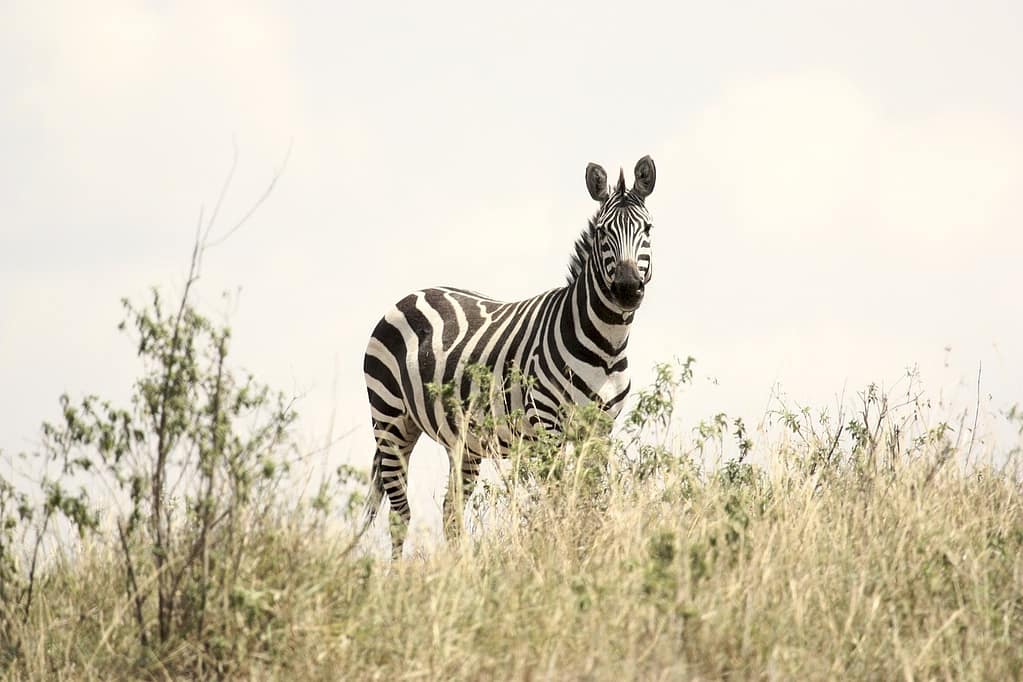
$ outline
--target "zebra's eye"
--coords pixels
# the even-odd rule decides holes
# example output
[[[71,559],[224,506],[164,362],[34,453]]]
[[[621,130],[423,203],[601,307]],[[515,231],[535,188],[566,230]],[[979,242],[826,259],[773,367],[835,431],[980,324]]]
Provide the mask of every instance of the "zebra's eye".
[[[644,228],[644,234],[648,236],[650,233],[652,227],[652,223],[645,223]]]

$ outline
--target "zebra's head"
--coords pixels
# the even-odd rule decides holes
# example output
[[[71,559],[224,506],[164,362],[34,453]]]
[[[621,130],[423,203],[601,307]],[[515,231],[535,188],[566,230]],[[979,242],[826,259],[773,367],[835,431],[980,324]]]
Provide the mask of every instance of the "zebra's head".
[[[589,227],[589,257],[593,259],[594,270],[601,279],[605,291],[609,291],[614,303],[626,312],[637,310],[643,299],[646,285],[652,277],[651,244],[650,238],[651,218],[645,206],[645,199],[653,190],[656,177],[655,164],[649,156],[644,156],[635,166],[633,187],[627,190],[623,171],[620,171],[618,182],[613,191],[608,187],[606,171],[599,165],[590,162],[586,169],[586,184],[592,198],[601,204]]]

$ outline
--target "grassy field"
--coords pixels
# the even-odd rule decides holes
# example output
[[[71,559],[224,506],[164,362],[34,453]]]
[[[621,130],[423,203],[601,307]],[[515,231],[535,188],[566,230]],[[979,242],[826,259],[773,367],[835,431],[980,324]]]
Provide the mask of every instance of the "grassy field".
[[[502,486],[481,493],[489,510],[480,532],[429,553],[394,562],[357,548],[322,505],[253,505],[243,518],[244,535],[220,539],[201,569],[224,578],[207,584],[201,623],[193,616],[197,597],[186,589],[167,638],[157,637],[152,596],[138,607],[127,588],[123,547],[99,533],[73,558],[56,563],[38,579],[27,615],[6,620],[4,672],[9,679],[102,679],[210,677],[273,679],[1019,679],[1023,674],[1023,498],[1017,473],[961,463],[964,454],[941,428],[917,437],[899,436],[888,425],[848,438],[790,436],[772,448],[769,466],[755,467],[734,459],[712,471],[696,465],[686,453],[651,447],[628,454],[596,436],[577,441],[555,472],[528,461]],[[146,595],[158,578],[139,558],[134,579]],[[149,628],[147,645],[140,643],[140,622]]]
[[[292,401],[229,367],[229,329],[212,324],[189,305],[188,288],[198,275],[195,255],[192,273],[178,304],[168,305],[156,290],[142,306],[125,302],[125,325],[142,365],[127,408],[92,397],[60,399],[61,418],[43,426],[41,450],[29,462],[41,486],[34,498],[0,476],[0,675],[19,680],[204,679],[444,680],[529,679],[1020,679],[1023,675],[1023,505],[1018,446],[992,452],[962,415],[953,425],[931,419],[928,402],[912,387],[894,401],[871,385],[847,415],[789,408],[779,401],[767,426],[750,435],[741,421],[717,415],[673,437],[675,395],[692,377],[692,361],[658,368],[655,385],[637,392],[612,437],[594,411],[572,414],[564,440],[530,445],[470,500],[465,536],[393,562],[367,537],[357,537],[358,492],[367,486],[346,467],[307,495],[294,495],[301,457],[294,445]],[[474,428],[492,428],[492,421],[470,404]],[[1023,411],[1006,413],[1012,425],[1023,424]]]

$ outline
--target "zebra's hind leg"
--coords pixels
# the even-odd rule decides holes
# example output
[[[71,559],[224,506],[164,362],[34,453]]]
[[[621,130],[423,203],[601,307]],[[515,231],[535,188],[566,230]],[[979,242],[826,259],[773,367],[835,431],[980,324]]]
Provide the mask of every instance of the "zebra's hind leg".
[[[374,477],[378,477],[380,487],[390,502],[390,512],[389,527],[392,544],[392,557],[398,560],[401,556],[410,518],[410,509],[407,496],[408,464],[413,448],[422,432],[408,417],[387,421],[373,419],[373,426],[377,449],[374,459]]]
[[[479,476],[480,458],[465,451],[459,456],[453,451],[448,451],[450,466],[448,487],[443,508],[444,534],[449,543],[456,538],[460,537],[463,529],[463,514],[465,506],[473,491]],[[457,474],[456,467],[460,470]]]

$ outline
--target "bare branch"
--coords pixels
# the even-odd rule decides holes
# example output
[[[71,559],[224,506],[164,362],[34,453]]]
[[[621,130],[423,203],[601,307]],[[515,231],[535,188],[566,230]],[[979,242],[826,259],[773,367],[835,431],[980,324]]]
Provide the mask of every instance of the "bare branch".
[[[228,173],[222,186],[213,211],[202,235],[201,243],[205,244],[208,240],[211,231],[215,223],[226,195],[230,188],[237,168],[237,164],[239,155],[236,136],[232,136],[232,163]]]
[[[126,576],[129,594],[134,601],[136,621],[139,629],[140,642],[143,647],[148,647],[148,639],[143,612],[144,597],[140,593],[136,579],[130,550],[123,524],[119,521],[117,525],[120,541],[126,564]]]
[[[42,525],[42,528],[38,530],[34,544],[28,577],[26,602],[24,608],[24,622],[28,623],[36,578],[37,562],[41,545],[53,512],[47,512]]]
[[[278,181],[286,169],[290,156],[293,145],[293,139],[289,144],[286,154],[281,164],[275,171],[270,182],[262,194],[253,204],[237,223],[224,234],[218,238],[212,241],[206,242],[206,237],[204,237],[204,248],[211,248],[223,243],[225,241],[244,225],[266,200],[270,195]]]
[[[978,367],[976,391],[975,416],[972,431],[970,443],[966,457],[966,462],[969,464],[975,441],[979,415],[979,410],[981,386],[982,363],[978,362]]]

